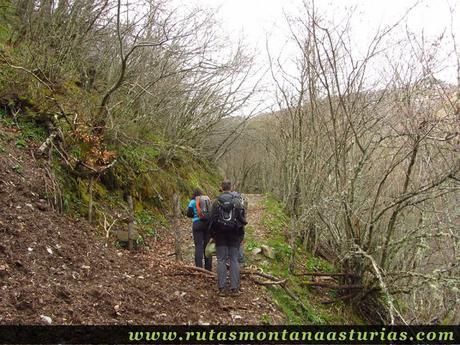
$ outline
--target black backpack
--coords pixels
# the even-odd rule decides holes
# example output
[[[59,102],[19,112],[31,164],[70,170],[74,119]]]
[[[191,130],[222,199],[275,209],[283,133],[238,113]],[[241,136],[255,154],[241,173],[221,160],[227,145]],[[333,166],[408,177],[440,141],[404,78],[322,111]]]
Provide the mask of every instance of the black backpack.
[[[220,231],[235,231],[247,222],[242,218],[243,206],[241,203],[239,198],[234,195],[230,193],[224,193],[218,197],[216,205],[217,209],[214,213],[214,221]]]
[[[235,201],[238,210],[237,215],[237,220],[241,225],[245,225],[247,224],[246,217],[247,199],[242,196],[243,195],[238,192],[235,191],[231,192],[231,193],[236,200]]]

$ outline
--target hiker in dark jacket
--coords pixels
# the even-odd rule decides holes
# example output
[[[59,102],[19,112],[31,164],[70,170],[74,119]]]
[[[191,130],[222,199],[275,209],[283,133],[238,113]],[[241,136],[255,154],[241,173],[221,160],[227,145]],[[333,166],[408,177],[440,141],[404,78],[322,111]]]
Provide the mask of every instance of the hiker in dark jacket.
[[[203,268],[203,258],[204,260],[204,268],[210,271],[212,270],[212,257],[207,258],[204,254],[206,246],[210,239],[209,220],[202,219],[199,217],[199,213],[197,205],[197,199],[204,194],[199,189],[195,189],[192,196],[188,206],[187,216],[193,219],[192,227],[195,250],[195,263],[196,267]]]
[[[242,213],[243,206],[240,201],[231,191],[231,182],[226,180],[222,182],[221,189],[222,193],[213,203],[212,207],[210,228],[212,241],[215,241],[216,246],[217,266],[219,296],[225,296],[225,285],[227,277],[227,272],[226,263],[228,258],[230,261],[230,282],[231,294],[235,295],[239,294],[240,276],[240,270],[238,260],[240,243],[244,235],[243,225],[245,225],[245,220]]]

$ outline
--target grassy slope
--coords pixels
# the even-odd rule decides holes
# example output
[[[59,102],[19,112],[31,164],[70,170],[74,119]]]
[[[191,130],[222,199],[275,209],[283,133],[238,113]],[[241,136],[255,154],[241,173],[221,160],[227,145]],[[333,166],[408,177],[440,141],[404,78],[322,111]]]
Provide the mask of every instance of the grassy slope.
[[[271,196],[266,196],[264,202],[264,209],[261,222],[266,230],[263,240],[256,239],[254,228],[249,225],[247,229],[246,242],[247,253],[263,244],[274,248],[275,258],[256,259],[254,255],[248,254],[248,263],[262,268],[264,272],[286,279],[288,286],[301,300],[308,310],[304,311],[282,288],[270,286],[269,290],[276,302],[282,309],[286,315],[287,323],[292,324],[354,324],[363,322],[354,315],[350,308],[341,302],[330,305],[325,305],[321,303],[325,296],[324,290],[309,289],[301,284],[307,278],[294,276],[289,273],[288,267],[291,250],[284,232],[289,226],[289,217],[284,213],[281,203]],[[334,272],[334,267],[328,262],[300,249],[297,256],[297,267],[302,267],[301,271],[309,271]],[[334,293],[329,293],[327,298],[334,298]],[[269,318],[265,316],[268,322]]]
[[[104,213],[110,222],[118,214],[126,215],[126,203],[123,196],[126,190],[131,190],[134,200],[136,223],[141,235],[155,235],[156,228],[168,226],[168,218],[172,209],[172,194],[179,193],[183,210],[194,187],[201,188],[211,195],[215,195],[220,178],[216,169],[207,162],[199,160],[188,152],[178,149],[172,153],[168,145],[152,133],[149,137],[148,143],[123,145],[108,143],[106,147],[117,154],[117,164],[94,184],[93,191],[96,223],[101,222]],[[47,133],[42,126],[40,112],[46,113],[50,105],[46,100],[48,90],[23,71],[10,68],[0,60],[0,125],[20,133],[15,144],[20,149],[34,149],[46,139]],[[59,206],[66,212],[78,217],[87,217],[89,199],[89,179],[72,176],[66,168],[58,154],[54,150],[50,165],[59,186]],[[8,42],[17,27],[17,20],[10,0],[0,0],[0,53],[21,66],[21,47],[12,47]],[[60,90],[54,97],[69,108],[84,113],[84,100],[93,101],[99,98],[94,94],[85,94],[84,90],[77,87],[71,73],[56,88]],[[65,123],[61,123],[69,152],[73,156],[82,159],[89,148],[80,142],[73,140]],[[10,103],[20,100],[33,105],[16,114],[15,118],[6,114],[5,110]],[[50,192],[42,198],[54,199],[57,191]],[[0,152],[3,144],[0,139]]]

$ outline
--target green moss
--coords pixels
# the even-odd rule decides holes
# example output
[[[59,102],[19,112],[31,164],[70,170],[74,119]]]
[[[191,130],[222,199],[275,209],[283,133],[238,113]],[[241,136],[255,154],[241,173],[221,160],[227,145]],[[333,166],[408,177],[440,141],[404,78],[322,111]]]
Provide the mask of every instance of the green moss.
[[[103,178],[104,185],[111,189],[130,190],[136,198],[144,204],[164,212],[172,209],[172,195],[179,192],[182,210],[186,208],[193,189],[199,187],[205,190],[209,194],[217,189],[217,185],[213,183],[218,179],[215,175],[211,173],[209,168],[198,164],[195,160],[179,150],[167,158],[163,142],[152,142],[151,144],[138,147],[130,146],[119,148],[119,162],[109,174]],[[111,149],[117,150],[116,146]]]
[[[78,193],[81,199],[84,203],[88,204],[90,200],[90,196],[88,186],[89,188],[89,181],[78,178],[77,180],[78,188]]]
[[[138,172],[141,173],[151,172],[158,168],[156,162],[158,157],[160,153],[158,149],[153,146],[153,142],[151,146],[126,146],[119,148],[119,154],[127,164]]]

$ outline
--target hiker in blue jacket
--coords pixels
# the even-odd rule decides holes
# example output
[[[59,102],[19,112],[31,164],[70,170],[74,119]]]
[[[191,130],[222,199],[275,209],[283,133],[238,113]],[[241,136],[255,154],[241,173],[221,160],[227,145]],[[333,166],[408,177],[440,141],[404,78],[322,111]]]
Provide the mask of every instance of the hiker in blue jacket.
[[[212,257],[207,258],[204,254],[206,246],[209,241],[210,237],[210,232],[207,219],[200,218],[199,213],[199,205],[197,205],[197,201],[203,194],[200,189],[194,189],[193,194],[188,206],[187,216],[193,219],[192,227],[195,250],[195,266],[198,267],[203,268],[203,259],[205,269],[211,271],[212,269]]]

